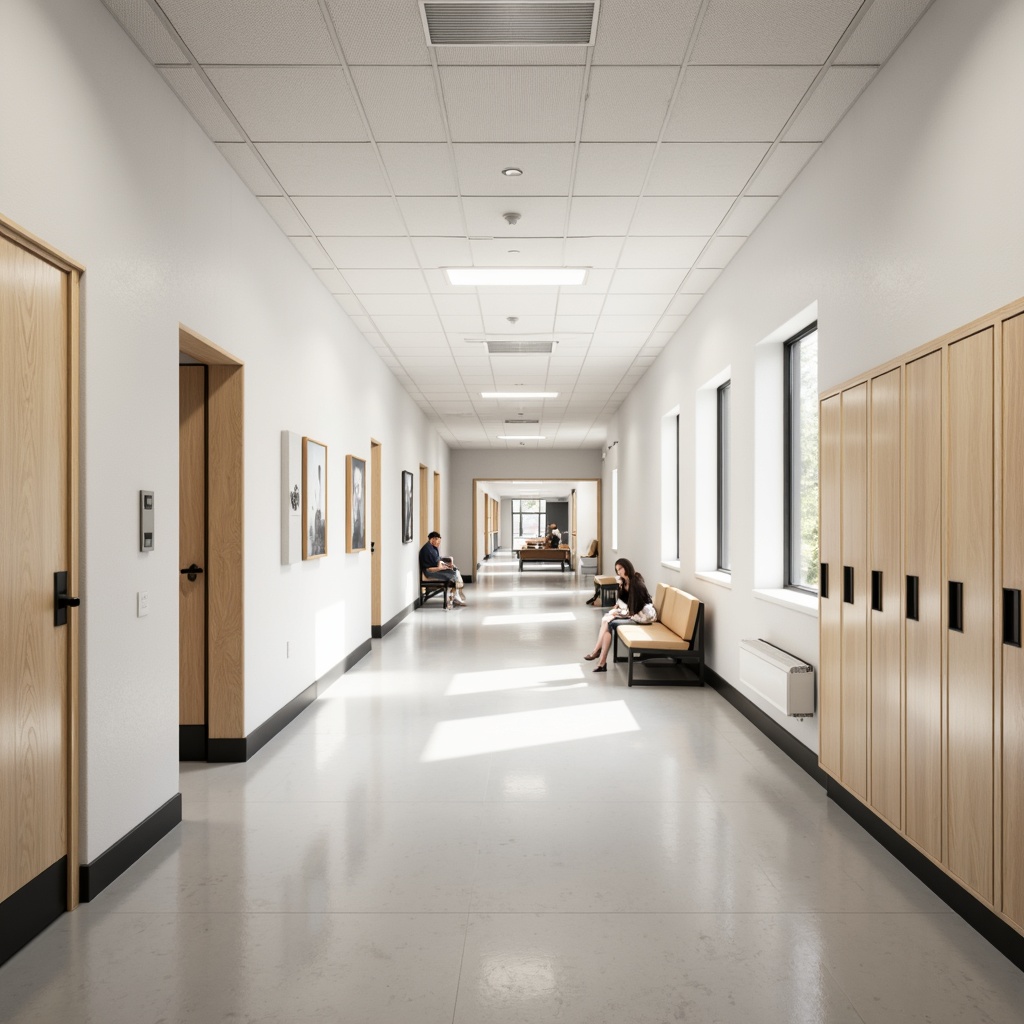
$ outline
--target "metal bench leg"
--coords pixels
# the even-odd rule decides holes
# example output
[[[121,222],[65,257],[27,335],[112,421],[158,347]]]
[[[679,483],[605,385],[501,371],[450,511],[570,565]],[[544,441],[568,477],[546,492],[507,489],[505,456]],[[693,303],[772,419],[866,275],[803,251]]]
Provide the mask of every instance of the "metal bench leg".
[[[632,648],[629,648],[628,659],[628,686],[632,688],[633,682],[633,674],[634,654]]]

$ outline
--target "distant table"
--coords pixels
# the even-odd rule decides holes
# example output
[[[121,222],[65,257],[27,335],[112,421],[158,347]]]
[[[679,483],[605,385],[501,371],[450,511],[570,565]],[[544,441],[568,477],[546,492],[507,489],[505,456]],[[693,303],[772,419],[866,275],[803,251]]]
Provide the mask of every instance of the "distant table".
[[[552,548],[541,547],[543,548],[523,547],[516,552],[519,558],[519,571],[522,572],[525,564],[559,564],[562,572],[568,567],[571,568],[571,552],[568,547]]]

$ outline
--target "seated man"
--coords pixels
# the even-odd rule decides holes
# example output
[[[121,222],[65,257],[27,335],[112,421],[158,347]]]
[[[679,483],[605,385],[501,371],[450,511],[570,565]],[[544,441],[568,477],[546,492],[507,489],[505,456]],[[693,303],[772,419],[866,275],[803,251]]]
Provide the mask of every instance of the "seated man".
[[[454,603],[464,607],[466,603],[463,594],[463,581],[460,573],[450,560],[442,560],[439,554],[441,535],[435,531],[431,531],[428,536],[428,541],[421,549],[419,553],[419,560],[422,578],[427,581],[450,582],[455,583]],[[449,597],[449,607],[453,598]]]
[[[551,523],[549,526],[549,533],[546,539],[548,547],[557,549],[561,543],[561,533],[556,523]]]

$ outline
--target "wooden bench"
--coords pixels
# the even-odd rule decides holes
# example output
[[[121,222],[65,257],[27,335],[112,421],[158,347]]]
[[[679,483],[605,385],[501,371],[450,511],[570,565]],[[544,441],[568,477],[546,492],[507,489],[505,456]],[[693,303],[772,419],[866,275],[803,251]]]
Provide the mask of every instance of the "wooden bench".
[[[565,571],[567,566],[571,569],[571,552],[567,545],[557,548],[522,548],[517,551],[519,562],[519,571],[522,573],[525,563],[538,564],[560,564],[561,571]]]
[[[613,606],[617,598],[617,594],[620,582],[619,577],[615,575],[595,575],[594,579],[595,585],[600,589],[600,607]]]
[[[654,602],[659,621],[648,625],[631,624],[619,626],[614,637],[613,660],[617,662],[628,661],[628,685],[641,684],[704,685],[703,604],[695,597],[679,589],[658,583]],[[651,661],[655,659],[669,659],[680,667],[680,676],[676,679],[634,677],[634,663]],[[686,665],[695,665],[695,679],[687,677],[683,670]],[[620,639],[627,650],[627,657],[619,657],[618,646]]]
[[[421,577],[419,606],[421,609],[431,597],[441,594],[443,599],[443,607],[447,611],[450,603],[449,592],[451,590],[451,597],[454,598],[455,592],[455,583],[447,580],[432,580]]]

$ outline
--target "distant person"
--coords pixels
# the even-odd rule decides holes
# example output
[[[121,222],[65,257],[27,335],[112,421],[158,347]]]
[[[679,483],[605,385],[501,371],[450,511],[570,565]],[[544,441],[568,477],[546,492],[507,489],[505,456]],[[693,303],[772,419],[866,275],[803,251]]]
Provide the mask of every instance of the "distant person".
[[[429,533],[427,543],[420,549],[419,557],[421,576],[424,580],[440,582],[450,582],[455,584],[454,595],[449,595],[447,608],[454,604],[461,607],[466,605],[463,590],[463,581],[459,571],[450,559],[442,559],[439,553],[441,536],[436,530]]]
[[[549,526],[549,532],[546,539],[548,548],[558,548],[561,543],[561,533],[556,523],[551,523]]]
[[[648,624],[656,621],[656,614],[651,596],[643,578],[628,559],[618,559],[615,564],[615,573],[619,580],[619,587],[615,606],[603,616],[600,630],[593,651],[584,656],[584,660],[601,659],[593,671],[606,672],[606,660],[616,629],[623,624]]]

